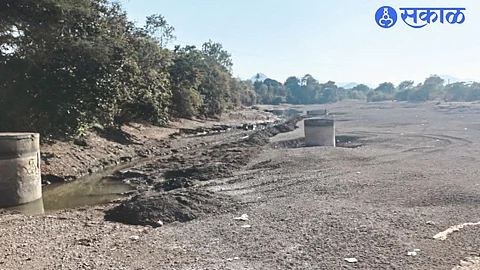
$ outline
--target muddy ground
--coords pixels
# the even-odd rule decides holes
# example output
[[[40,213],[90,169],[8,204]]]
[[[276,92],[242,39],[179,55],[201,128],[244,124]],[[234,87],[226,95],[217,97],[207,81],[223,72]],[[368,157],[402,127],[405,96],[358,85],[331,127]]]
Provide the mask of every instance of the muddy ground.
[[[173,145],[183,149],[111,175],[118,181],[128,181],[138,192],[121,202],[69,210],[56,211],[36,216],[5,214],[0,217],[1,246],[0,251],[0,269],[426,269],[475,269],[475,257],[480,256],[480,227],[474,223],[480,220],[480,186],[478,181],[480,150],[480,106],[476,104],[416,104],[387,102],[383,103],[341,103],[327,106],[336,122],[338,147],[303,147],[303,122],[299,121],[297,129],[285,126],[274,131],[226,133],[202,138],[190,138],[197,146]],[[433,239],[437,235],[452,226],[472,222],[443,238]],[[302,109],[321,108],[325,106],[310,106]]]
[[[167,127],[159,127],[138,123],[134,123],[124,126],[119,130],[104,130],[97,128],[87,132],[82,136],[73,140],[65,141],[42,139],[41,156],[42,179],[44,184],[71,181],[98,171],[120,164],[143,158],[167,154],[183,143],[173,139],[207,131],[224,131],[228,128],[242,130],[245,124],[274,122],[280,119],[276,116],[267,112],[251,109],[241,109],[225,114],[219,119],[196,120],[178,119],[169,123]]]
[[[278,134],[294,131],[297,122],[303,118],[299,116],[288,120],[284,123],[254,132],[225,136],[222,140],[215,143],[204,143],[200,147],[147,162],[113,174],[111,178],[120,181],[126,181],[136,189],[139,194],[107,212],[105,219],[135,225],[146,225],[157,227],[176,221],[184,222],[192,220],[206,213],[230,212],[236,205],[234,198],[216,193],[209,190],[205,186],[211,185],[213,180],[230,178],[249,163],[251,159],[260,153],[262,147],[269,144],[270,138]]]

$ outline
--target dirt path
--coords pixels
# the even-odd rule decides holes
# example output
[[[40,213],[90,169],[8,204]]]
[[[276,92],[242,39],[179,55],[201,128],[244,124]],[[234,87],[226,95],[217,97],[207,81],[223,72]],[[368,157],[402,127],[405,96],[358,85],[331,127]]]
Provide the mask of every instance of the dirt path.
[[[455,225],[480,221],[480,186],[478,182],[480,120],[478,107],[438,109],[433,105],[395,103],[365,104],[330,105],[330,110],[339,114],[334,116],[342,148],[302,147],[301,128],[292,132],[274,136],[270,145],[240,145],[233,139],[198,150],[178,154],[174,160],[159,162],[138,168],[148,176],[139,182],[151,179],[150,199],[159,193],[164,195],[138,204],[124,203],[123,213],[146,213],[133,218],[150,222],[155,227],[128,225],[104,220],[105,213],[119,208],[118,204],[55,212],[40,216],[0,215],[0,231],[3,243],[0,255],[0,269],[383,269],[476,269],[474,262],[459,262],[480,255],[480,226],[467,226],[448,235],[445,240],[433,239],[435,235]],[[187,183],[186,187],[165,190],[169,170],[173,185]],[[349,263],[346,258],[355,258],[357,262]],[[191,202],[208,202],[207,206]],[[147,213],[160,213],[169,215],[151,215]],[[146,204],[146,209],[134,208]],[[154,225],[161,220],[164,226]],[[148,198],[147,193],[137,199]]]

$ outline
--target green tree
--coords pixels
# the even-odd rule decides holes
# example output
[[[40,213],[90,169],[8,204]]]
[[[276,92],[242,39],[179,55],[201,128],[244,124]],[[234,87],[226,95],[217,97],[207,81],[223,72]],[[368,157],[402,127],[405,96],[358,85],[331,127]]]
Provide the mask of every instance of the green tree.
[[[36,130],[44,134],[53,134],[59,136],[76,134],[82,132],[92,124],[97,123],[106,126],[114,126],[127,118],[140,118],[162,123],[166,121],[166,108],[169,102],[168,75],[165,71],[168,60],[168,53],[160,50],[153,39],[138,29],[130,22],[119,4],[109,2],[105,0],[62,0],[46,1],[9,1],[0,3],[4,7],[0,11],[10,15],[3,17],[0,35],[3,47],[9,48],[6,52],[2,50],[0,62],[0,73],[8,76],[1,76],[0,129],[12,131]],[[148,54],[155,65],[149,64],[141,54]],[[129,107],[137,113],[126,118]]]
[[[426,85],[434,85],[435,87],[439,87],[443,85],[445,81],[442,78],[437,75],[432,75],[426,79],[424,83]]]
[[[321,93],[321,97],[319,101],[321,103],[332,103],[338,101],[338,88],[333,81],[328,81],[327,83],[323,84],[322,83],[321,89],[322,87]]]
[[[414,83],[415,82],[411,80],[407,80],[402,82],[397,86],[396,90],[397,92],[400,91],[408,90],[413,88]]]
[[[200,109],[201,115],[208,117],[215,117],[220,115],[224,112],[228,105],[229,101],[227,98],[230,91],[229,87],[230,74],[226,71],[224,67],[214,62],[209,61],[208,65],[204,66],[203,74],[201,82],[198,87],[198,89],[203,98],[203,104]]]
[[[469,84],[469,90],[467,95],[465,98],[466,101],[476,101],[480,100],[480,83],[476,82]]]
[[[391,95],[389,95],[381,91],[372,91],[367,94],[367,101],[370,102],[378,102],[382,101],[391,100]]]
[[[371,91],[370,87],[366,86],[368,85],[363,84],[359,84],[354,87],[351,89],[365,93],[369,93],[367,92]]]
[[[294,104],[298,104],[301,102],[300,87],[300,81],[297,77],[293,76],[287,78],[284,84],[284,85],[288,90],[290,94],[288,97],[288,102]]]
[[[159,14],[155,14],[147,17],[146,20],[146,24],[143,30],[150,36],[155,37],[158,41],[161,47],[164,47],[172,41],[176,39],[174,34],[175,28],[167,23],[167,22],[163,16]]]
[[[366,100],[366,95],[363,91],[353,90],[346,90],[346,98],[350,99],[359,100]]]
[[[199,114],[199,110],[203,104],[203,98],[201,94],[198,90],[200,84],[203,77],[200,69],[204,69],[205,64],[203,60],[203,54],[193,46],[187,46],[183,48],[176,46],[173,52],[174,54],[174,64],[169,67],[169,72],[171,81],[172,99],[170,110],[174,117],[180,117],[191,118]]]
[[[249,80],[243,81],[239,79],[236,79],[232,78],[231,81],[230,86],[230,90],[232,97],[232,101],[236,106],[240,106],[242,104],[248,106],[256,105],[258,97],[256,93],[255,92],[252,82]]]
[[[382,92],[383,93],[388,95],[389,94],[393,94],[395,91],[395,87],[393,83],[387,82],[383,82],[385,83],[381,83],[374,91]]]
[[[213,42],[212,40],[208,40],[210,41],[204,43],[202,46],[202,50],[205,55],[209,57],[214,61],[218,63],[224,67],[224,68],[230,72],[232,71],[233,63],[231,59],[231,54],[226,51],[221,43]]]
[[[469,95],[469,90],[470,90],[467,84],[463,82],[457,82],[445,86],[446,93],[445,96],[448,100],[455,101],[465,101]]]

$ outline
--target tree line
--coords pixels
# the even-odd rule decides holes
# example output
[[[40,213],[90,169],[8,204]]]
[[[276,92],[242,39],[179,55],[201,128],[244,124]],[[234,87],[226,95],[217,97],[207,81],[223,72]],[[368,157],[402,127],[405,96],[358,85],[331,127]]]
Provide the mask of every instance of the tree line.
[[[255,95],[245,82],[233,78],[231,56],[220,43],[208,40],[201,47],[189,46],[176,46],[172,49],[166,49],[175,38],[174,29],[162,15],[152,15],[146,18],[146,25],[138,26],[129,20],[121,5],[107,0],[5,0],[0,2],[0,131],[36,131],[46,135],[61,137],[78,135],[92,127],[115,128],[132,121],[145,122],[162,126],[173,117],[216,117],[227,109],[255,102]]]
[[[336,86],[334,81],[329,81],[325,83],[320,83],[310,75],[306,74],[303,78],[298,78],[293,76],[286,79],[285,83],[281,83],[272,79],[258,80],[254,82],[253,87],[259,98],[256,102],[266,104],[277,104],[281,103],[300,104],[315,104],[330,103],[345,100],[362,100],[370,102],[375,102],[391,100],[418,102],[423,102],[431,100],[464,101],[475,101],[480,100],[480,83],[474,82],[458,82],[446,84],[444,80],[436,74],[429,77],[422,83],[415,85],[413,80],[407,80],[400,83],[397,86],[390,82],[385,82],[380,84],[375,88],[371,88],[364,84],[360,84],[348,89]]]
[[[129,20],[125,11],[120,4],[104,0],[2,0],[0,4],[0,131],[35,131],[45,135],[60,137],[78,136],[92,127],[117,128],[128,122],[144,122],[156,125],[163,125],[173,118],[193,118],[218,117],[225,111],[242,105],[291,103],[296,104],[327,103],[347,99],[375,101],[392,99],[405,100],[427,100],[440,96],[453,100],[471,100],[480,98],[478,84],[469,85],[461,83],[443,86],[438,77],[431,77],[422,84],[413,87],[413,82],[407,81],[396,87],[390,83],[385,83],[374,89],[362,84],[350,89],[343,89],[332,82],[320,83],[309,74],[302,78],[288,77],[284,83],[271,79],[261,80],[241,80],[233,76],[231,55],[220,43],[208,40],[201,46],[175,46],[169,49],[175,39],[175,28],[169,24],[162,15],[155,14],[147,17],[144,26],[139,26]]]
[[[476,82],[458,82],[445,84],[445,80],[435,74],[429,77],[422,83],[415,85],[413,81],[409,80],[401,82],[398,86],[388,82],[382,83],[376,88],[367,93],[367,101],[376,102],[374,101],[395,100],[402,101],[423,102],[431,100],[462,101],[476,101],[480,100],[480,83]]]
[[[300,78],[293,76],[288,77],[284,83],[268,78],[262,81],[258,80],[258,73],[256,79],[254,78],[253,88],[257,96],[256,103],[269,104],[278,104],[282,103],[297,104],[319,104],[336,102],[345,99],[365,99],[369,88],[365,85],[359,85],[352,89],[345,89],[337,86],[332,80],[325,83],[321,83],[312,76],[308,74]]]

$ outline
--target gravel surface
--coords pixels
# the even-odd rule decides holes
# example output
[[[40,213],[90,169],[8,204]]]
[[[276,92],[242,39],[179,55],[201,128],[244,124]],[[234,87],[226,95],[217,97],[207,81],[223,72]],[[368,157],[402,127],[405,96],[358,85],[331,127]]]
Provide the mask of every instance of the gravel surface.
[[[58,211],[36,216],[4,214],[0,216],[0,230],[3,245],[0,249],[0,269],[368,269],[441,269],[470,270],[477,269],[480,243],[480,226],[465,226],[447,235],[445,240],[432,238],[452,226],[480,221],[480,187],[478,183],[479,162],[480,106],[473,104],[443,106],[387,102],[383,103],[341,103],[328,106],[334,120],[340,147],[302,147],[302,122],[298,123],[299,129],[273,137],[270,144],[259,146],[252,145],[240,147],[250,155],[248,161],[232,169],[228,175],[218,175],[208,180],[194,180],[195,187],[177,188],[166,192],[171,195],[201,189],[208,193],[208,198],[223,198],[228,203],[218,211],[207,211],[201,216],[186,219],[168,220],[161,226],[137,226],[104,220],[105,214],[123,204],[112,204],[78,209]],[[184,164],[176,169],[190,166],[197,150],[183,156]],[[206,157],[218,162],[218,149],[205,148]],[[162,166],[158,165],[158,181],[165,180]],[[219,151],[231,154],[232,145]],[[319,105],[302,109],[325,108]],[[166,197],[152,202],[166,201],[170,202]],[[202,207],[195,203],[194,210]]]

